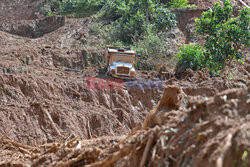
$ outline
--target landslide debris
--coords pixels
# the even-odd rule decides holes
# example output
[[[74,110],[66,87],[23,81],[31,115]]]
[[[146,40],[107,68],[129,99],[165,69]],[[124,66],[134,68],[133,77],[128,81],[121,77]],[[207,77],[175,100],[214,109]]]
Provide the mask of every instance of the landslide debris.
[[[165,124],[168,120],[165,118],[169,116],[166,116],[173,111],[179,110],[181,107],[185,107],[187,98],[186,94],[178,87],[176,86],[169,86],[165,88],[161,99],[158,103],[156,107],[152,110],[150,111],[145,120],[143,126],[144,129],[157,125],[161,125]]]
[[[2,0],[0,3],[0,30],[3,31],[13,34],[25,37],[34,38],[40,37],[44,35],[45,34],[52,32],[65,24],[65,17],[57,16],[45,17],[43,9],[46,2],[45,0],[17,0],[19,1],[13,0],[15,1]]]
[[[144,118],[147,113],[155,104],[159,100],[162,89],[156,89],[152,90],[146,89],[126,89],[126,85],[120,85],[121,88],[112,90],[108,89],[89,89],[87,83],[87,78],[81,77],[84,75],[73,72],[53,71],[44,69],[43,71],[31,72],[28,71],[28,74],[16,74],[0,73],[0,131],[2,135],[6,135],[13,140],[30,145],[33,143],[37,144],[58,141],[62,141],[66,137],[73,134],[83,139],[107,135],[119,135],[123,134],[131,129]],[[98,81],[104,83],[107,81],[99,78]],[[136,96],[140,93],[141,97]]]
[[[100,83],[107,83],[108,78],[103,71],[92,65],[100,64],[102,52],[94,47],[97,41],[89,35],[89,26],[93,23],[91,19],[65,19],[61,17],[41,17],[36,13],[44,1],[20,0],[22,1],[1,1],[0,20],[1,27],[12,33],[17,21],[17,31],[27,37],[35,37],[35,32],[41,32],[42,38],[33,39],[12,35],[0,31],[0,137],[0,166],[115,166],[205,166],[250,166],[250,116],[249,55],[246,59],[244,65],[232,64],[230,75],[219,77],[211,77],[206,69],[196,72],[189,70],[180,74],[178,81],[171,72],[167,72],[138,71],[137,77],[145,79],[162,78],[165,86],[165,90],[157,89],[138,89],[142,84],[133,89],[128,89],[126,82],[121,85],[121,89],[112,90],[108,89],[87,89],[87,84],[88,77],[96,77]],[[176,51],[176,45],[184,43],[183,32],[186,38],[186,43],[193,41],[189,31],[190,26],[202,10],[197,9],[192,12],[188,10],[178,14],[186,18],[179,21],[179,28],[182,32],[177,29],[167,35],[170,54]],[[190,1],[200,7],[207,7],[211,1]],[[16,10],[11,4],[21,2]],[[52,30],[42,32],[46,27]],[[6,15],[6,11],[10,11],[8,16],[3,20]],[[30,31],[30,26],[38,27]],[[38,25],[44,23],[45,27]]]
[[[73,136],[69,137],[65,142],[46,144],[39,146],[28,146],[3,138],[0,140],[2,152],[5,155],[1,160],[1,166],[15,165],[24,166],[30,165],[33,166],[78,166],[85,165],[89,167],[106,166],[112,165],[117,166],[205,166],[214,166],[218,167],[227,166],[250,166],[250,157],[249,153],[250,149],[250,95],[250,85],[246,88],[237,88],[220,92],[213,96],[208,98],[188,97],[188,101],[184,108],[179,108],[181,100],[173,101],[169,99],[175,99],[180,95],[180,88],[171,86],[166,86],[164,93],[170,92],[167,99],[164,94],[159,102],[159,104],[167,104],[161,107],[166,113],[165,122],[160,125],[152,126],[145,130],[140,130],[139,126],[134,129],[128,136],[112,137],[87,140],[80,140]],[[176,106],[169,112],[169,104]],[[158,105],[154,110],[160,109]]]

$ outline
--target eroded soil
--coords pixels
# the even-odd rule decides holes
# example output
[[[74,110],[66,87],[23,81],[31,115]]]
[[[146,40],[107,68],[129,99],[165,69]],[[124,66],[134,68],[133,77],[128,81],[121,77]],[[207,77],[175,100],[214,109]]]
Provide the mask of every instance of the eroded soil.
[[[161,87],[149,89],[146,81],[142,84],[139,82],[115,80],[105,75],[105,71],[100,62],[102,55],[102,49],[93,47],[97,40],[95,36],[91,36],[89,32],[93,19],[66,19],[64,25],[60,25],[57,30],[36,39],[18,36],[0,31],[0,166],[103,166],[214,166],[220,167],[229,166],[250,166],[250,59],[247,51],[244,66],[235,62],[226,70],[225,74],[219,77],[211,77],[206,69],[196,72],[189,70],[175,77],[172,71],[165,72],[153,71],[138,71],[137,79],[160,82]],[[178,36],[172,44],[176,47],[191,40],[180,24],[177,32]],[[9,15],[9,20],[27,20],[40,19],[31,12],[23,14],[26,18],[13,14]],[[90,77],[96,79],[96,85],[105,84],[105,88],[89,88]],[[201,7],[205,7],[213,1],[193,1]],[[200,12],[199,8],[192,17],[187,16],[191,21],[186,21],[191,24],[193,19]],[[108,83],[116,86],[113,90],[107,87]],[[40,4],[30,6],[36,11]],[[20,4],[30,3],[26,0]],[[180,31],[185,35],[186,40]],[[135,85],[131,88],[131,84]]]

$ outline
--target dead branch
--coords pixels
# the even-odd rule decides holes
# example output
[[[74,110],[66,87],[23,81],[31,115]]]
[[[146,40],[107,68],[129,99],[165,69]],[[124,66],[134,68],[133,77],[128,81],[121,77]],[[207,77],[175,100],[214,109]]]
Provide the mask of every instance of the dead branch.
[[[98,159],[96,158],[100,155],[101,151],[99,148],[94,147],[94,148],[89,149],[83,152],[75,158],[71,159],[66,162],[63,162],[61,161],[53,165],[54,166],[67,167],[73,164],[81,161],[85,159],[88,160],[92,159],[93,160]]]
[[[119,145],[123,144],[132,136],[139,130],[141,129],[142,125],[140,122],[139,124],[137,124],[135,128],[133,128],[131,132],[127,135],[125,139],[121,140],[118,144]]]
[[[145,164],[146,160],[148,156],[148,154],[154,139],[154,133],[151,133],[149,136],[149,138],[147,142],[146,147],[144,150],[143,156],[140,163],[140,167],[143,167]]]
[[[43,113],[47,116],[49,121],[51,124],[52,128],[56,131],[57,135],[60,135],[58,136],[63,137],[60,132],[57,128],[52,118],[51,117],[51,116],[48,111],[44,108],[42,104],[40,104],[40,108]]]
[[[232,133],[228,134],[225,140],[225,144],[223,148],[222,147],[222,152],[218,159],[217,159],[216,163],[216,167],[223,167],[223,161],[227,152],[231,146],[232,144],[232,139],[233,135],[231,134]]]
[[[112,154],[103,160],[97,162],[93,164],[87,165],[85,166],[88,167],[107,167],[113,164],[118,161],[118,160],[131,153],[134,149],[136,146],[136,144],[127,144],[125,145],[118,151]]]
[[[26,150],[30,150],[27,152],[31,151],[34,152],[38,152],[38,151],[35,147],[24,145],[20,143],[13,141],[5,139],[1,139],[3,140],[0,140],[0,143],[6,144],[10,144],[18,148],[22,148]]]
[[[90,139],[92,138],[92,134],[90,129],[90,125],[89,120],[87,123],[88,131]]]

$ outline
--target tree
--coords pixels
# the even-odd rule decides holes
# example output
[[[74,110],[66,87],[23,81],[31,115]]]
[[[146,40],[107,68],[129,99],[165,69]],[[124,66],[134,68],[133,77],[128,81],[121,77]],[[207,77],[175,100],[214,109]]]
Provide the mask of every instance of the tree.
[[[194,5],[190,5],[188,0],[172,0],[168,3],[170,4],[170,8],[196,8],[196,6]]]
[[[111,2],[113,3],[108,3],[109,5],[106,12],[106,18],[114,21],[112,32],[114,39],[121,41],[127,44],[132,44],[135,39],[139,39],[139,37],[143,35],[148,36],[152,24],[156,30],[164,30],[168,27],[171,28],[176,25],[176,19],[174,14],[167,10],[161,7],[161,4],[156,0],[136,0],[138,1],[130,0],[115,0]]]
[[[177,66],[177,70],[176,74],[181,73],[185,71],[189,68],[193,70],[200,70],[200,69],[205,67],[204,64],[205,64],[204,59],[205,61],[205,53],[202,47],[198,45],[194,44],[196,45],[187,45],[183,47],[180,47],[180,50],[178,54],[177,55],[177,59],[178,61]]]
[[[239,11],[239,17],[233,17],[233,9],[231,4],[229,0],[226,0],[223,7],[219,3],[215,3],[214,10],[210,10],[203,12],[201,18],[196,20],[196,29],[198,33],[206,36],[206,40],[204,46],[207,51],[206,61],[206,66],[212,70],[212,71],[217,72],[222,69],[227,65],[229,65],[232,61],[234,59],[242,61],[242,57],[241,48],[250,46],[250,30],[249,26],[250,20],[250,13],[249,9],[243,9]]]
[[[105,2],[104,0],[52,0],[48,2],[48,3],[50,7],[50,11],[48,12],[51,12],[55,14],[66,15],[73,15],[76,17],[81,17],[88,16],[96,12],[101,9]]]

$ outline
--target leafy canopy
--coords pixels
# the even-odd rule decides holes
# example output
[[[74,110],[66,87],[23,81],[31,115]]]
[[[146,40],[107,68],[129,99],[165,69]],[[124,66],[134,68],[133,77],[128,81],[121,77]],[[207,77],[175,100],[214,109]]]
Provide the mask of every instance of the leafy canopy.
[[[177,55],[178,62],[177,64],[177,68],[183,68],[184,70],[189,68],[193,70],[199,70],[202,68],[204,68],[205,60],[205,52],[202,47],[201,47],[198,45],[186,45],[188,46],[180,47],[180,51]]]
[[[113,3],[108,3],[108,7],[105,11],[104,17],[114,21],[113,26],[113,32],[110,33],[114,35],[114,39],[121,41],[127,44],[132,44],[134,40],[144,35],[148,35],[148,32],[151,26],[153,26],[155,31],[161,31],[167,28],[172,28],[177,24],[175,15],[168,10],[162,7],[158,0],[136,0],[138,1],[130,0],[115,0],[111,2]]]
[[[197,6],[193,5],[190,5],[188,0],[171,0],[169,4],[170,4],[170,8],[194,8]]]
[[[93,33],[97,33],[101,38],[102,44],[107,45],[130,45],[135,46],[139,54],[138,59],[143,60],[140,67],[149,67],[148,61],[153,62],[156,58],[164,55],[166,46],[163,38],[161,38],[160,33],[175,27],[177,23],[175,14],[169,11],[166,7],[166,5],[159,0],[51,0],[49,3],[49,9],[48,14],[51,15],[55,14],[64,15],[69,15],[73,17],[81,17],[94,16],[95,19],[100,19],[100,23],[97,27],[92,26]]]
[[[204,46],[208,53],[206,57],[206,61],[205,62],[207,67],[211,69],[213,72],[217,72],[222,69],[227,65],[230,64],[233,59],[237,60],[242,61],[242,56],[241,49],[244,47],[249,47],[250,42],[250,25],[249,27],[250,19],[250,13],[249,9],[243,9],[239,11],[239,16],[234,18],[233,13],[233,9],[231,4],[229,0],[226,0],[224,6],[222,6],[218,3],[215,3],[214,10],[210,10],[203,12],[201,18],[196,20],[196,29],[198,33],[206,36],[206,40]]]

